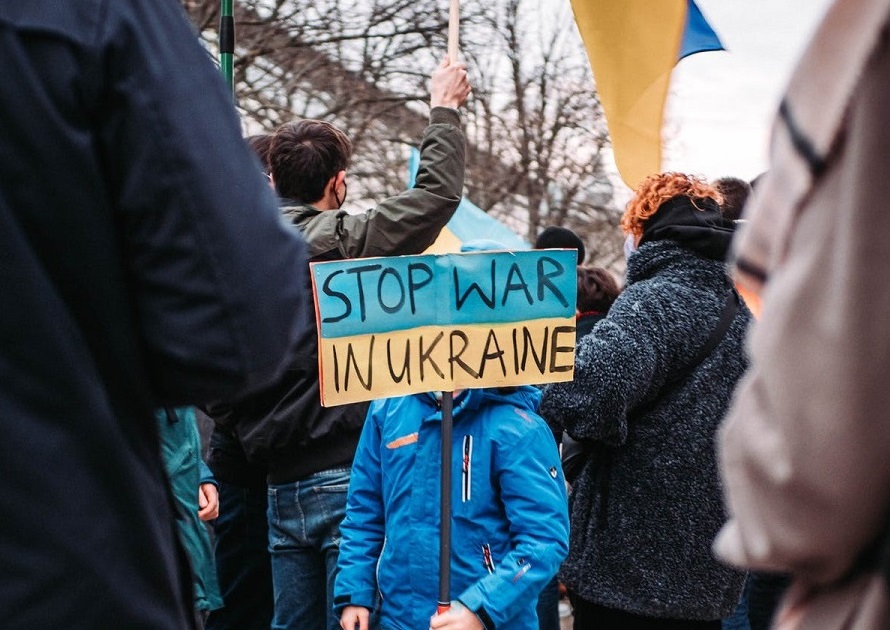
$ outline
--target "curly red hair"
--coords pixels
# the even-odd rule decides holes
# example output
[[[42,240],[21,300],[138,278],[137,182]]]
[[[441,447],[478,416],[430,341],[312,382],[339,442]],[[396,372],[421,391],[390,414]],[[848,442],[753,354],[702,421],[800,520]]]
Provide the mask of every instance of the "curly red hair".
[[[699,198],[710,198],[720,205],[723,201],[722,196],[717,190],[700,177],[677,172],[664,172],[646,177],[638,186],[633,197],[628,203],[621,220],[621,228],[625,234],[631,234],[637,237],[641,236],[647,219],[652,216],[665,201],[678,196],[686,196],[694,199]]]

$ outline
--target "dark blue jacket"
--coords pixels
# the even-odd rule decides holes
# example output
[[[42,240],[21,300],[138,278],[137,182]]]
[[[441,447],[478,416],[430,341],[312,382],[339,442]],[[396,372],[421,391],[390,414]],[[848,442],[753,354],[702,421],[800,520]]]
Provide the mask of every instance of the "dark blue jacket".
[[[184,628],[192,626],[191,594],[182,553],[177,544],[152,410],[158,406],[200,402],[247,393],[273,379],[296,334],[304,298],[305,249],[294,230],[283,226],[259,168],[244,145],[230,95],[175,0],[32,0],[0,3],[0,57],[4,65],[0,105],[0,480],[0,624],[4,628]]]

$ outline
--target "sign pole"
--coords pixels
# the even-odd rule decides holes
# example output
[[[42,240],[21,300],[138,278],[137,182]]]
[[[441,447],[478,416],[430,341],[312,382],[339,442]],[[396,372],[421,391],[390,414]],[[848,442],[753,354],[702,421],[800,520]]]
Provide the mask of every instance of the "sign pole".
[[[448,53],[451,63],[458,61],[459,45],[460,4],[460,0],[450,0],[448,39]]]
[[[441,409],[442,415],[441,438],[441,461],[440,526],[439,569],[439,589],[437,615],[450,610],[450,566],[451,544],[452,446],[453,412],[453,392],[447,391],[442,393]]]
[[[437,614],[441,614],[451,609],[450,597],[451,514],[453,401],[453,392],[446,391],[442,393],[441,459],[440,529],[439,562],[439,589]],[[448,39],[448,55],[451,63],[458,61],[459,42],[460,0],[450,0]]]

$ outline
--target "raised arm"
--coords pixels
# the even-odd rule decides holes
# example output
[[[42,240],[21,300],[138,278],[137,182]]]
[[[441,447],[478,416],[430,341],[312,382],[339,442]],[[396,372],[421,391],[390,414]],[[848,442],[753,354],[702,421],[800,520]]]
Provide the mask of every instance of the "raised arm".
[[[465,101],[470,91],[465,64],[449,63],[447,59],[434,72],[431,79],[431,102],[430,123],[423,135],[420,150],[420,164],[414,188],[386,200],[364,214],[352,215],[342,211],[337,214],[337,232],[341,251],[345,257],[360,257],[415,254],[422,252],[434,242],[441,230],[452,217],[462,197],[465,166],[465,138],[461,128],[460,115],[457,110]]]

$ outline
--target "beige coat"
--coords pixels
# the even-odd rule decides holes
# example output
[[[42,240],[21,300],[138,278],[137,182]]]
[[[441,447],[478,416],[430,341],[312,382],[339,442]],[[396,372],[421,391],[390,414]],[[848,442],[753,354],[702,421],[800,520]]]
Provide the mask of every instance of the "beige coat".
[[[887,588],[877,573],[842,581],[865,548],[888,529],[890,509],[890,48],[887,33],[890,0],[837,0],[794,75],[774,135],[771,169],[745,215],[752,220],[737,249],[739,281],[761,292],[764,312],[748,338],[752,366],[740,385],[720,435],[721,465],[731,517],[714,543],[717,555],[730,563],[748,568],[791,572],[796,580],[789,601],[808,604],[795,606],[786,628],[890,628]]]

